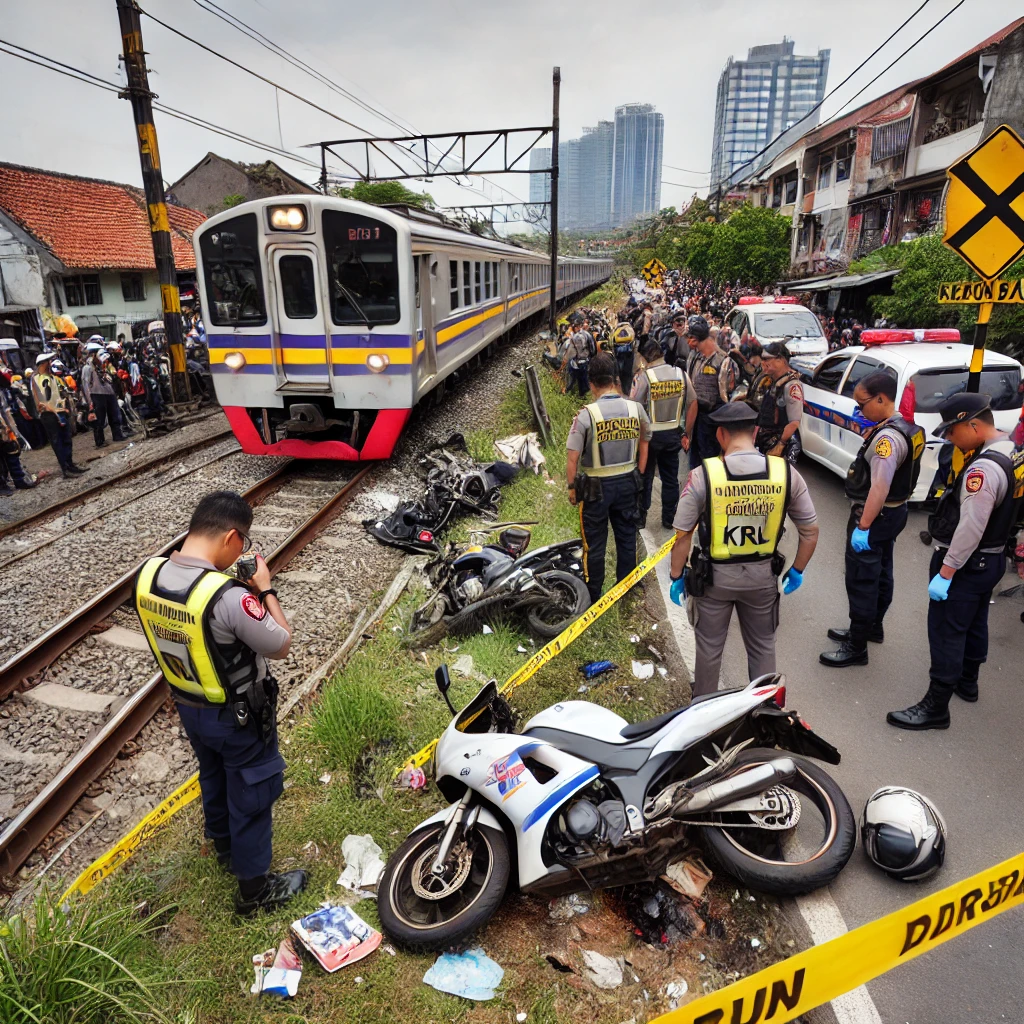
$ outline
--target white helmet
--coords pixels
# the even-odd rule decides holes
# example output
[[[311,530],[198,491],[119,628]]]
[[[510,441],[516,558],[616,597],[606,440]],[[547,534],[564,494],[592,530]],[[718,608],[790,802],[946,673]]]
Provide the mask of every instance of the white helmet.
[[[88,339],[88,343],[97,343],[104,344],[106,340],[103,335],[95,334]]]
[[[891,786],[878,789],[867,801],[861,823],[862,845],[868,858],[892,878],[907,881],[922,880],[935,873],[944,862],[946,831],[945,822],[935,805],[920,793],[904,787]]]

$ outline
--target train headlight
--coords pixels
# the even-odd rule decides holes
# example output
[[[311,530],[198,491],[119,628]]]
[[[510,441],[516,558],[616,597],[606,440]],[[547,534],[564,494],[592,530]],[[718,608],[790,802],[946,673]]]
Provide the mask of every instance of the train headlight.
[[[369,370],[374,373],[382,373],[390,365],[390,359],[386,354],[380,353],[372,353],[366,357],[365,363]]]
[[[246,365],[246,361],[245,357],[241,352],[235,351],[227,354],[224,358],[224,364],[233,372],[240,372]]]
[[[271,228],[276,230],[302,231],[306,225],[306,209],[302,206],[275,206],[269,208],[269,219]]]

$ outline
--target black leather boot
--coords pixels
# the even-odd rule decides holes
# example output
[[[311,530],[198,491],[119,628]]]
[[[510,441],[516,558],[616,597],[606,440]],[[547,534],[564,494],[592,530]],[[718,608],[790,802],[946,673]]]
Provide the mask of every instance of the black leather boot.
[[[948,706],[950,694],[939,690],[933,683],[923,699],[905,710],[889,712],[885,718],[888,723],[898,728],[909,730],[947,729],[950,725]]]
[[[844,643],[850,640],[851,632],[849,628],[830,628],[827,633],[828,638],[838,643]],[[874,643],[881,644],[884,642],[884,629],[882,624],[877,624],[872,627],[867,640]]]
[[[962,675],[954,691],[958,697],[967,702],[977,702],[979,698],[978,678],[981,662],[965,660]]]
[[[819,660],[822,664],[834,667],[844,667],[868,664],[868,655],[866,643],[857,644],[848,640],[841,643],[837,650],[822,652],[819,656]]]
[[[262,886],[251,895],[246,893],[246,889],[256,880],[240,880],[234,903],[236,912],[242,916],[251,916],[260,910],[272,910],[284,905],[305,888],[307,883],[307,873],[303,870],[295,870],[279,874],[269,872],[262,881]]]

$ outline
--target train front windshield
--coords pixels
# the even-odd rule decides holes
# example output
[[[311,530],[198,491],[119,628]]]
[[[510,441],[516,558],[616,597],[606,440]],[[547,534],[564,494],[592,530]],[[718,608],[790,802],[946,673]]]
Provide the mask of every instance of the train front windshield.
[[[328,267],[332,320],[337,325],[380,325],[397,323],[400,316],[400,279],[398,257],[397,232],[390,226],[374,219],[343,211],[325,210],[322,216],[323,237]]]

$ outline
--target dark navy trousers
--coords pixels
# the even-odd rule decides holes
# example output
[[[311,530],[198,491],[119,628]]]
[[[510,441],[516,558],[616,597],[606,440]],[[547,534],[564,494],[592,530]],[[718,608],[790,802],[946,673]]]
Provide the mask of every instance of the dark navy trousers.
[[[574,388],[577,388],[581,398],[585,398],[589,397],[589,386],[588,373],[589,361],[585,361],[573,368],[571,361],[566,367],[568,378],[567,392],[571,394]]]
[[[73,462],[72,453],[72,437],[70,417],[68,413],[41,412],[40,418],[51,446],[62,469],[66,470]]]
[[[651,506],[654,480],[656,471],[660,475],[662,487],[661,492],[661,521],[664,526],[671,527],[680,495],[679,478],[679,455],[681,448],[681,437],[678,430],[661,430],[653,432],[649,443],[647,464],[644,476],[644,509],[649,512]]]
[[[710,422],[708,412],[698,411],[694,426],[689,453],[691,469],[700,465],[704,460],[721,454],[721,449],[717,441],[715,425]]]
[[[278,750],[276,729],[266,743],[258,738],[253,724],[240,729],[230,708],[197,708],[178,703],[178,712],[199,764],[199,779],[205,818],[205,834],[209,839],[230,840],[232,873],[241,879],[254,879],[269,872],[272,856],[272,805],[283,791],[283,772],[286,765]]]
[[[948,696],[962,678],[976,682],[979,667],[987,658],[989,604],[992,592],[1005,572],[1006,559],[1002,553],[976,553],[954,575],[945,601],[930,600],[928,608],[928,633],[931,659],[930,674],[932,685]],[[929,581],[940,570],[946,548],[933,553],[929,570]]]
[[[859,521],[862,505],[855,505],[847,525],[845,559],[845,576],[849,607],[851,643],[865,644],[873,626],[882,624],[885,615],[892,602],[894,590],[893,558],[895,541],[906,525],[908,516],[907,504],[892,508],[883,507],[869,529],[869,551],[857,552],[850,546],[850,538]]]
[[[584,543],[584,575],[592,603],[601,596],[604,583],[607,540],[609,523],[615,538],[616,552],[616,578],[619,582],[636,567],[637,532],[639,524],[638,500],[639,496],[638,475],[632,472],[625,475],[601,479],[602,495],[601,500],[580,502],[581,535]]]

